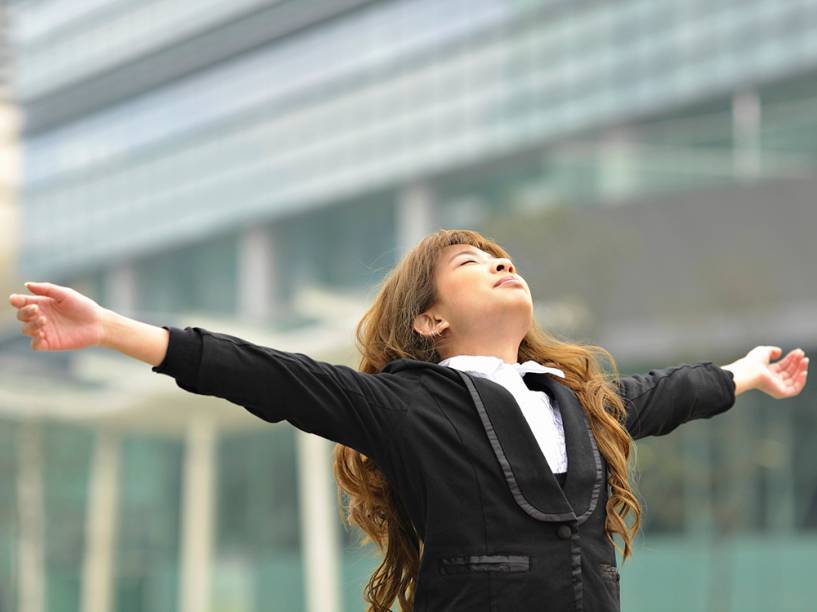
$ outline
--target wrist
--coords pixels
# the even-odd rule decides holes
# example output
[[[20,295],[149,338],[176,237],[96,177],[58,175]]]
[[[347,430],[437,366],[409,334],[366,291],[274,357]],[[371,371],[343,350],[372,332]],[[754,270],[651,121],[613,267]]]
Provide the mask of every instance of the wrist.
[[[745,360],[745,358],[741,358],[729,364],[721,366],[723,369],[732,371],[735,385],[735,396],[739,395],[756,387],[757,379],[757,371],[753,364]]]
[[[101,328],[99,346],[117,351],[125,355],[141,360],[153,366],[159,365],[165,357],[170,338],[169,331],[163,328],[131,318],[108,309],[103,309],[101,316]]]
[[[121,328],[122,316],[115,312],[107,308],[103,308],[100,316],[101,324],[100,337],[97,346],[108,348],[115,349],[114,340],[117,336],[115,332],[117,327]]]

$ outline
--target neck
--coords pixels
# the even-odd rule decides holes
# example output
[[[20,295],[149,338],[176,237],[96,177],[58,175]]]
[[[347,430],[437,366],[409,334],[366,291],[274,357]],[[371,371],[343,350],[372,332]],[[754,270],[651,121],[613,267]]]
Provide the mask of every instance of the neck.
[[[482,343],[475,343],[463,342],[451,347],[446,347],[445,352],[441,351],[441,360],[458,355],[471,355],[492,356],[497,357],[507,363],[516,363],[518,360],[519,343],[511,344],[506,343],[502,344],[489,345]]]

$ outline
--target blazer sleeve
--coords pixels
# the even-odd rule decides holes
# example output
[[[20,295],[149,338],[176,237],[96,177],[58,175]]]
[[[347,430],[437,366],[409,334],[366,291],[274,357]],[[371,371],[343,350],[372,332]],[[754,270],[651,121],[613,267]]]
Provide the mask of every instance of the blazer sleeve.
[[[729,409],[734,405],[736,396],[735,391],[734,374],[710,361],[694,363],[686,363],[660,369],[654,369],[645,374],[638,374],[622,377],[614,381],[626,406],[626,428],[634,439],[668,434],[682,424],[695,419],[710,418]]]
[[[390,373],[365,374],[345,365],[333,365],[296,352],[289,352],[255,344],[234,336],[197,327],[162,326],[170,332],[166,356],[152,371],[173,377],[179,387],[191,393],[220,397],[245,408],[259,418],[273,423],[285,420],[299,429],[351,447],[377,461],[388,447],[394,423],[405,412],[408,381],[403,377]]]

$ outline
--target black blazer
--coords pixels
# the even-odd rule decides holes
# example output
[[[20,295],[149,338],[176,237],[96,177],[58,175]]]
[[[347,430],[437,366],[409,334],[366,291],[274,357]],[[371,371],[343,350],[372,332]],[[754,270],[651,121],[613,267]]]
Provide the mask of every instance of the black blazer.
[[[568,458],[567,478],[562,488],[553,474],[512,394],[496,382],[438,364],[405,358],[390,361],[378,374],[362,373],[350,367],[318,361],[302,353],[282,351],[198,327],[163,326],[171,333],[166,357],[153,371],[174,377],[178,386],[188,392],[225,398],[268,422],[288,421],[297,428],[356,449],[374,461],[385,474],[407,520],[425,544],[413,607],[416,612],[453,612],[544,611],[611,612],[620,610],[619,581],[614,548],[603,531],[607,498],[606,461],[597,449],[583,409],[572,390],[547,373],[525,373],[527,387],[545,392],[561,410]],[[653,370],[615,380],[628,409],[626,425],[633,438],[667,434],[686,421],[715,416],[735,404],[734,374],[708,361]]]

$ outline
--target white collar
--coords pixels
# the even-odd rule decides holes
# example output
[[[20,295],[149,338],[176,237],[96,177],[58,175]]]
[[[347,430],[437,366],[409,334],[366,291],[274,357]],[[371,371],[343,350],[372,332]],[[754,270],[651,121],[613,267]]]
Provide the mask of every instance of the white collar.
[[[510,363],[504,362],[501,358],[490,355],[457,355],[442,360],[439,364],[462,370],[466,370],[479,373],[486,375],[490,375],[502,368],[512,368],[522,376],[527,372],[551,373],[565,379],[564,373],[561,369],[545,366],[533,360],[528,360],[522,363]]]

